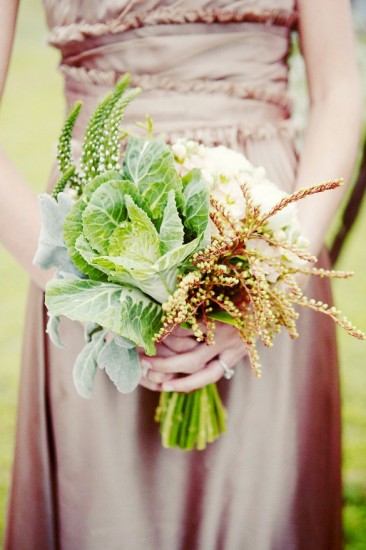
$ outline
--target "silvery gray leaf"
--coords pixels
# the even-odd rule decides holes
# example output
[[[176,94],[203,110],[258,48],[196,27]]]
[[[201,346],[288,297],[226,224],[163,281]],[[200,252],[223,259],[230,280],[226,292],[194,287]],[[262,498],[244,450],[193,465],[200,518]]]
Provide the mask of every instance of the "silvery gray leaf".
[[[42,269],[46,269],[55,266],[67,272],[72,272],[79,273],[69,256],[63,237],[63,229],[64,221],[73,203],[71,197],[67,194],[63,192],[58,195],[58,200],[45,193],[40,195],[39,198],[42,222],[37,252],[33,260],[34,264]]]
[[[119,335],[115,334],[114,337],[115,343],[119,346],[123,348],[130,349],[135,348],[136,344],[132,341],[129,339]]]
[[[100,368],[104,369],[109,377],[121,393],[130,393],[136,388],[141,378],[141,369],[138,356],[136,349],[128,349],[120,347],[113,339],[107,343],[99,353],[97,361]]]
[[[63,264],[63,268],[69,269],[69,271],[65,271],[64,269],[58,269],[54,278],[59,279],[67,279],[71,280],[82,279],[86,277],[80,272],[78,270],[74,264],[73,264],[71,258],[70,260],[69,267]]]
[[[54,345],[61,348],[65,346],[64,345],[61,339],[59,332],[60,317],[52,315],[53,314],[48,313],[49,318],[48,319],[46,331]]]
[[[102,327],[96,323],[87,323],[84,330],[84,338],[86,342],[90,342],[92,338],[92,336],[96,331],[99,327],[101,329]],[[104,331],[105,334],[108,331]]]
[[[93,335],[91,341],[84,346],[77,358],[73,368],[73,378],[75,386],[80,396],[89,399],[93,397],[93,386],[97,368],[97,357],[105,344],[104,335],[104,331],[99,331]]]

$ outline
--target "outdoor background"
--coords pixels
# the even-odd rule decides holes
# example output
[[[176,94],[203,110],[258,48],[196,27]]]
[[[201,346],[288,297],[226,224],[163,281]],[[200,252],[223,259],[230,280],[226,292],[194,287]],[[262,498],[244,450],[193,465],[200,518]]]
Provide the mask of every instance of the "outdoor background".
[[[53,158],[56,139],[64,117],[64,107],[62,97],[62,79],[55,69],[59,54],[46,46],[46,29],[40,0],[22,0],[14,52],[0,115],[0,142],[19,169],[29,181],[36,193],[44,189]],[[343,400],[344,452],[344,491],[345,499],[344,522],[348,550],[363,550],[366,546],[366,345],[355,341],[341,332],[339,335]],[[26,298],[27,276],[5,250],[0,249],[0,541],[2,536],[13,449],[22,328]],[[336,302],[343,312],[360,328],[366,330],[366,277],[364,272],[366,261],[365,237],[366,233],[365,204],[338,265],[340,269],[353,270],[357,273],[353,279],[335,285]],[[301,122],[305,105],[305,90],[302,78],[302,66],[300,58],[293,58],[294,94],[298,101],[296,120]],[[366,89],[366,66],[362,67],[362,60],[366,61],[365,26],[363,32],[359,32],[358,49],[364,84]],[[365,1],[354,2],[359,5],[358,29],[362,31],[362,14],[365,10]]]

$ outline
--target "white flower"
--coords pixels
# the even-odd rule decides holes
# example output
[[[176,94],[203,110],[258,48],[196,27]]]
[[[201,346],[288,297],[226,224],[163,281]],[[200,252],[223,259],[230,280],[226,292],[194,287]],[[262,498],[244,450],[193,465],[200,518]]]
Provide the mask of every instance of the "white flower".
[[[210,189],[212,189],[214,185],[214,178],[210,171],[208,169],[204,168],[201,169],[202,176],[206,184],[209,188]]]
[[[194,168],[201,170],[203,178],[209,189],[212,196],[221,202],[235,219],[244,220],[246,213],[246,206],[241,187],[244,183],[248,185],[254,204],[259,207],[262,213],[267,213],[287,195],[273,183],[267,179],[265,169],[261,167],[254,167],[242,154],[223,146],[213,147],[208,147],[191,140],[180,139],[171,147],[177,162],[177,170],[182,177]],[[306,247],[306,240],[302,238],[299,223],[297,217],[297,205],[291,204],[270,217],[267,222],[267,230],[274,233],[276,240],[290,242],[300,247]]]
[[[172,151],[174,156],[178,162],[182,163],[185,159],[187,154],[187,150],[186,147],[182,141],[178,141],[178,142],[172,145]]]
[[[250,172],[254,169],[249,162],[242,154],[222,146],[211,148],[206,148],[205,155],[205,162],[206,166],[211,172],[219,174],[225,178],[230,180],[237,176],[241,172]]]
[[[253,199],[253,203],[257,205],[263,213],[267,213],[287,195],[268,180],[257,185],[250,186],[250,192]],[[298,228],[297,211],[295,204],[290,204],[268,219],[268,227],[274,231],[288,227],[293,227],[295,223]]]
[[[212,196],[221,202],[231,214],[234,217],[239,220],[245,219],[246,209],[246,204],[240,185],[233,181],[231,181],[222,185],[217,185],[212,191]]]

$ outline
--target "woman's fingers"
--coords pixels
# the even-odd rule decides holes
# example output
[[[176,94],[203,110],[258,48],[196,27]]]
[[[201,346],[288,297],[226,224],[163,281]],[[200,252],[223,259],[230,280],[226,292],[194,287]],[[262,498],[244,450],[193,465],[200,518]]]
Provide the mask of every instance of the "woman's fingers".
[[[161,391],[161,383],[167,383],[174,378],[174,374],[164,374],[152,371],[149,367],[150,363],[143,359],[143,352],[144,350],[140,347],[139,352],[140,362],[142,370],[142,377],[140,381],[140,385],[144,387],[153,391]],[[168,348],[160,344],[156,345],[157,350],[157,354],[162,357],[171,357],[176,354]]]
[[[191,329],[187,329],[177,326],[179,327],[174,328],[173,332],[171,334],[175,336],[176,337],[184,338],[187,337],[192,337],[193,333]]]
[[[156,345],[156,356],[154,357],[172,357],[176,355],[177,354],[163,343],[161,343]],[[143,353],[139,355],[142,359],[144,358],[144,354]],[[147,358],[150,359],[150,358],[151,357]]]
[[[187,352],[196,348],[199,343],[193,335],[183,337],[179,337],[175,335],[175,331],[172,334],[165,338],[162,342],[163,345],[167,347],[171,350],[177,353],[182,353]]]
[[[143,356],[141,363],[143,370],[143,376],[142,385],[156,391],[162,390],[167,391],[190,392],[215,382],[222,378],[227,370],[233,368],[246,354],[245,345],[236,331],[226,329],[221,331],[217,343],[211,347],[201,344],[192,351],[178,355],[163,344],[158,344],[157,348],[158,356],[153,358]],[[177,376],[178,372],[186,373],[186,376]],[[180,367],[183,371],[175,370]],[[159,369],[173,369],[169,371]]]
[[[227,349],[234,348],[240,350],[241,355],[245,355],[245,345],[236,329],[229,325],[218,323],[216,329],[215,337],[216,341],[214,345],[208,345],[204,343],[200,343],[191,350],[187,352],[178,353],[171,357],[161,357],[157,356],[153,357],[143,357],[143,359],[152,370],[163,373],[177,373],[190,374],[202,369],[205,365],[215,357]]]
[[[139,384],[144,387],[150,390],[155,391],[161,391],[161,385],[156,383],[154,383],[147,379],[143,377],[140,381]]]
[[[213,346],[208,346],[202,343],[195,347],[193,351],[179,354],[174,354],[174,356],[168,357],[143,357],[142,361],[148,368],[161,373],[192,373],[203,368],[206,363],[213,357],[217,354],[216,353]]]
[[[161,390],[161,384],[168,383],[175,378],[175,374],[165,374],[158,372],[153,371],[141,360],[142,373],[142,377],[140,381],[140,384],[150,389],[157,391]]]
[[[212,383],[216,382],[224,376],[227,369],[234,369],[238,363],[246,354],[242,345],[238,345],[226,349],[211,361],[203,368],[193,374],[178,378],[172,378],[172,380],[167,383],[162,383],[162,390],[166,391],[191,392]]]
[[[149,361],[146,360],[140,357],[140,361],[141,365],[143,378],[147,381],[151,383],[157,384],[161,384],[169,381],[174,378],[174,374],[166,374],[158,372],[151,370]],[[157,344],[157,352],[160,357],[170,357],[175,356],[175,353],[161,344]]]
[[[193,374],[176,379],[162,385],[161,389],[164,391],[174,391],[187,393],[203,387],[207,385],[218,381],[223,376],[223,370],[218,361],[217,360],[213,360],[205,367]]]

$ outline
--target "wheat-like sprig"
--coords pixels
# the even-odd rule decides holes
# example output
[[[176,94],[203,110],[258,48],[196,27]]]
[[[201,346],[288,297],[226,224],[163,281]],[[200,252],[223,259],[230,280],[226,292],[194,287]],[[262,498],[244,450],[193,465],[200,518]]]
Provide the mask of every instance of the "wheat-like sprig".
[[[268,212],[257,221],[258,226],[264,225],[267,220],[271,217],[291,204],[314,194],[321,193],[328,190],[332,190],[337,188],[344,184],[344,179],[337,179],[311,186],[307,188],[302,188],[296,191],[289,196],[285,197]]]

